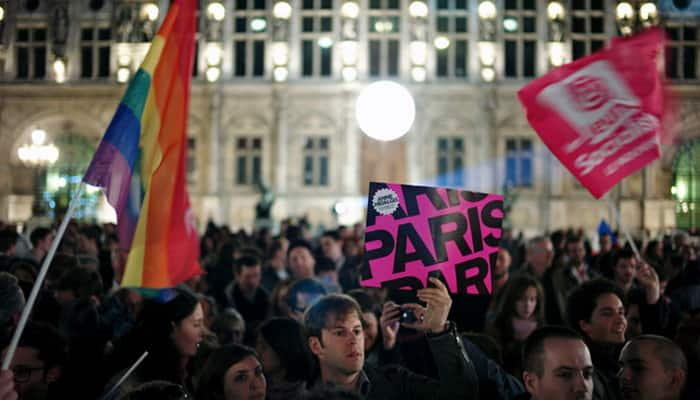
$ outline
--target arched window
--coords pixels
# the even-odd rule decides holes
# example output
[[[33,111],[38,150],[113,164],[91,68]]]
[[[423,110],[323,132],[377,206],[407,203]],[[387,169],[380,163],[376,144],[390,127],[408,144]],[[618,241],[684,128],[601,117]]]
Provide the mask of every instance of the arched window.
[[[700,138],[689,142],[681,148],[674,162],[673,169],[673,185],[671,190],[676,200],[676,224],[678,228],[685,229],[696,229],[700,227]]]

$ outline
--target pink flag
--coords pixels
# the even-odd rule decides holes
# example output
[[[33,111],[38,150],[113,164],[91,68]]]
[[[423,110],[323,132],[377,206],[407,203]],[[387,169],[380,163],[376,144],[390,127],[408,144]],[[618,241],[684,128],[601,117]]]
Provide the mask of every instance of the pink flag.
[[[614,40],[610,47],[556,69],[522,88],[517,94],[526,111],[528,121],[548,147],[575,177],[598,199],[618,182],[660,156],[659,138],[663,121],[666,95],[657,57],[663,52],[664,34],[660,29],[652,29],[634,37]]]

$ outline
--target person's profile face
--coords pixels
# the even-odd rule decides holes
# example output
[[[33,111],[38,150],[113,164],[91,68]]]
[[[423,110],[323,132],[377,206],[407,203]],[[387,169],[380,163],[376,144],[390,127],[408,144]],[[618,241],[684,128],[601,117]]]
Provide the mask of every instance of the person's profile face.
[[[577,339],[559,338],[549,338],[544,341],[543,369],[541,377],[536,376],[533,371],[524,374],[527,388],[535,400],[591,400],[593,390],[593,375],[594,371],[590,353],[583,341]]]
[[[511,257],[507,250],[501,248],[498,251],[496,263],[493,272],[495,277],[497,278],[501,277],[507,273],[509,268],[511,264]]]
[[[656,400],[668,398],[669,393],[672,389],[671,381],[672,377],[668,370],[666,371],[661,361],[654,352],[654,343],[646,340],[630,341],[623,349],[619,358],[620,369],[618,375],[624,400]]]
[[[273,376],[284,369],[278,355],[265,339],[261,333],[257,339],[255,349],[258,354],[265,373],[269,376]]]
[[[180,355],[184,357],[190,357],[196,354],[198,345],[201,341],[203,337],[203,318],[204,318],[202,306],[199,302],[195,308],[192,314],[191,314],[175,325],[171,334],[171,338]]]

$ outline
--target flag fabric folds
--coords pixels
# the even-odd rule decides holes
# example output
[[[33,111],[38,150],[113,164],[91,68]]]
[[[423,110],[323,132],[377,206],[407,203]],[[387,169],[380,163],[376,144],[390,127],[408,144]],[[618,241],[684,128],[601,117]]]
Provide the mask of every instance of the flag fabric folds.
[[[659,137],[668,123],[667,93],[658,59],[664,48],[664,34],[659,28],[648,30],[633,37],[616,39],[607,48],[553,70],[523,87],[517,94],[530,124],[552,152],[595,198],[599,198],[622,179],[660,157]]]
[[[201,272],[199,264],[199,246],[195,222],[185,184],[186,175],[187,121],[191,75],[194,51],[195,17],[194,0],[174,0],[143,62],[130,83],[83,178],[84,183],[104,187],[108,201],[117,212],[120,247],[130,249],[122,281],[122,286],[157,288],[171,287]]]

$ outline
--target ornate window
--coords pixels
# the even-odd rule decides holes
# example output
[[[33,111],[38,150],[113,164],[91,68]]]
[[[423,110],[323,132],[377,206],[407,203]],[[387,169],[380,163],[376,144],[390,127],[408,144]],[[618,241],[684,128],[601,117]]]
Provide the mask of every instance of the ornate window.
[[[667,71],[667,77],[674,79],[697,79],[698,63],[697,57],[700,44],[699,29],[697,24],[681,24],[669,23],[666,29],[668,35],[667,48],[667,56],[668,60]]]
[[[329,156],[330,152],[329,139],[326,137],[307,137],[304,143],[303,152],[303,186],[329,186],[329,173],[330,169],[329,162]]]
[[[80,74],[81,78],[86,79],[105,78],[109,77],[111,33],[111,28],[106,26],[102,27],[81,27],[81,70]]]
[[[233,77],[261,78],[265,76],[265,52],[269,26],[268,13],[265,0],[236,0],[233,16]]]
[[[301,44],[301,77],[329,77],[333,75],[332,60],[334,31],[333,0],[303,0],[300,14],[301,22],[301,30],[300,34]]]
[[[504,55],[504,76],[508,78],[531,78],[536,76],[537,54],[537,0],[505,0],[505,9],[502,20]]]
[[[259,182],[262,174],[262,163],[263,141],[262,137],[256,136],[238,136],[235,141],[235,185],[251,185]]]
[[[437,183],[441,186],[450,186],[465,187],[464,160],[464,139],[460,137],[441,137],[437,139]]]
[[[606,9],[604,0],[573,0],[571,4],[570,20],[572,57],[573,60],[586,56],[598,50],[603,47],[607,38],[605,31],[605,17]]]
[[[673,180],[672,193],[676,201],[676,224],[678,228],[685,229],[695,229],[700,228],[700,140],[695,140],[683,146],[674,162],[673,169]]]
[[[532,186],[533,180],[533,144],[531,139],[523,138],[508,138],[505,143],[506,147],[505,160],[505,183],[509,186],[521,186],[528,187]]]
[[[436,76],[440,78],[466,78],[468,74],[468,54],[469,44],[468,23],[469,17],[468,10],[469,2],[466,0],[438,0],[434,18],[435,18],[435,29],[436,35],[444,36],[448,38],[450,43],[448,47],[442,50],[436,49]]]
[[[400,0],[369,0],[368,23],[368,71],[370,77],[398,77],[400,73],[400,61],[401,17]]]
[[[16,75],[17,79],[42,79],[46,77],[47,52],[47,29],[44,27],[18,27],[16,34],[16,39],[15,43],[16,51]]]

